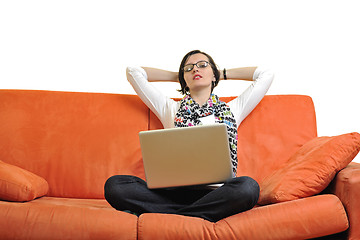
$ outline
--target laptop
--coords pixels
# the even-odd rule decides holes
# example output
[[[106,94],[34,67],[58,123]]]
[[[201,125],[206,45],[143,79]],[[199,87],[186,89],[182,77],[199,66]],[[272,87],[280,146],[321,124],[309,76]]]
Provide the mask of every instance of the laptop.
[[[232,167],[229,146],[229,141],[225,124],[211,124],[191,127],[165,129],[144,131],[140,132],[139,136],[147,185],[149,189],[164,188],[197,185],[221,183],[232,177]]]

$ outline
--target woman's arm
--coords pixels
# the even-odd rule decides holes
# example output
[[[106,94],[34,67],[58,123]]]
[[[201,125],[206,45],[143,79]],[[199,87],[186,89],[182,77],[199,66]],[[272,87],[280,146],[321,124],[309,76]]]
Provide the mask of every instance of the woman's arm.
[[[228,103],[233,113],[236,120],[238,127],[245,118],[257,105],[262,99],[268,90],[274,78],[274,74],[271,70],[264,68],[260,68],[256,68],[251,79],[253,81],[249,87],[238,97]]]
[[[174,119],[169,120],[169,115],[173,110],[176,106],[176,102],[165,95],[151,84],[148,79],[147,73],[143,68],[139,67],[128,67],[126,71],[128,80],[137,94],[141,99],[161,121],[165,128],[171,127]]]
[[[146,79],[150,82],[163,82],[161,81],[170,82],[178,82],[178,73],[160,69],[155,68],[143,67],[143,68],[146,72],[148,79]]]
[[[253,80],[254,73],[257,68],[258,67],[241,67],[243,68],[238,68],[226,69],[226,79],[236,80],[240,80],[253,81],[254,79]],[[224,70],[220,70],[220,79],[224,80]]]

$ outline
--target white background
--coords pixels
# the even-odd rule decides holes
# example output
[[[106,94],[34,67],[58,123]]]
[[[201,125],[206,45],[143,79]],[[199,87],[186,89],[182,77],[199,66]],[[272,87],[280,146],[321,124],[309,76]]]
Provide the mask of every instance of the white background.
[[[190,50],[199,49],[210,54],[221,68],[228,68],[246,66],[268,66],[277,74],[268,94],[300,94],[309,95],[313,98],[317,114],[318,136],[332,136],[356,131],[360,132],[359,94],[360,18],[358,1],[354,0],[312,0],[292,1],[284,0],[218,1],[214,0],[150,1],[79,1],[75,0],[49,1],[0,1],[0,89],[34,89],[72,91],[118,93],[134,93],[125,76],[125,67],[131,65],[139,65],[161,68],[176,71],[183,56]],[[216,90],[219,96],[238,95],[249,84],[239,81],[222,81]],[[156,84],[167,96],[178,97],[178,84]]]

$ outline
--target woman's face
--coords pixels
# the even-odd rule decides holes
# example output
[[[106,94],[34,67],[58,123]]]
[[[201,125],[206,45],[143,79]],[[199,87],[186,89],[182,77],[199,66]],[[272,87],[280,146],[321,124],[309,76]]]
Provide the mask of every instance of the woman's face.
[[[188,59],[185,64],[185,66],[189,64],[193,64],[200,63],[197,65],[200,65],[205,66],[203,61],[206,61],[208,63],[206,67],[199,67],[196,65],[194,65],[192,70],[188,71],[189,72],[184,71],[184,78],[186,83],[190,90],[190,92],[194,91],[198,91],[208,89],[211,91],[212,82],[216,80],[215,79],[212,68],[211,67],[208,58],[203,54],[199,53],[197,54],[191,55]]]

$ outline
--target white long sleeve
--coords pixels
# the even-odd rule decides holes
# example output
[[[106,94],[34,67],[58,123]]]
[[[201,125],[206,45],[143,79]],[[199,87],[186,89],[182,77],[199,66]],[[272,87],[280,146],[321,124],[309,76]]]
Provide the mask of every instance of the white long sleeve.
[[[255,71],[253,77],[253,81],[251,85],[239,96],[228,103],[228,107],[229,106],[236,120],[237,125],[238,127],[241,123],[251,112],[258,104],[262,99],[270,87],[274,77],[274,73],[270,70],[259,67]]]
[[[143,68],[139,67],[127,67],[127,78],[130,83],[137,94],[141,99],[149,108],[159,119],[162,123],[165,128],[173,128],[175,115],[179,107],[179,103],[164,95],[148,81],[146,72]]]

